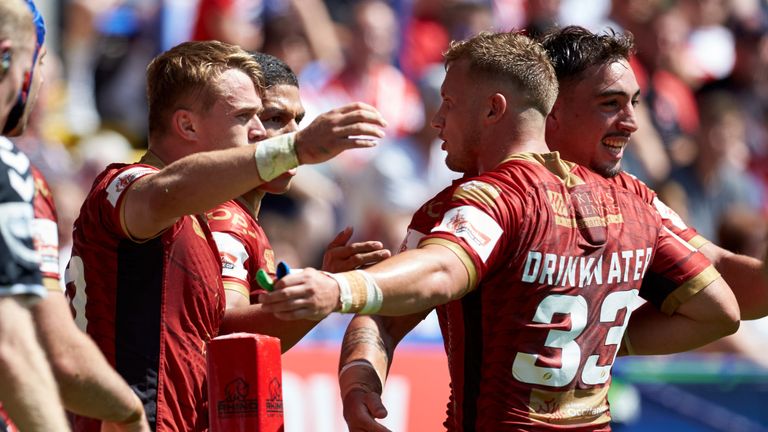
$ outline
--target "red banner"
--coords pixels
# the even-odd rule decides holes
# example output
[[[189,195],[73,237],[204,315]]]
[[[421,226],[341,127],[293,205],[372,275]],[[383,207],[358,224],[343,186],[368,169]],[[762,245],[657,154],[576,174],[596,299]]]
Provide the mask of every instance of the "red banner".
[[[444,421],[449,389],[446,357],[441,344],[429,346],[400,347],[395,353],[395,360],[385,387],[383,399],[389,414],[381,423],[391,430],[397,432],[440,430]],[[343,417],[337,377],[339,345],[298,346],[283,355],[283,388],[285,427],[286,432],[335,432],[347,430]]]

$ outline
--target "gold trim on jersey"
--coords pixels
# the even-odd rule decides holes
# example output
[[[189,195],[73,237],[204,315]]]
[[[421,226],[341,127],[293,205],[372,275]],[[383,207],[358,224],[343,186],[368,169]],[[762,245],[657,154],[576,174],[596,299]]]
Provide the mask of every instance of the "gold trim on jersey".
[[[689,244],[696,249],[698,249],[707,244],[711,242],[710,241],[704,237],[700,235],[696,235],[688,241]]]
[[[467,286],[462,294],[462,296],[476,288],[478,281],[477,271],[470,256],[460,245],[445,239],[439,238],[426,238],[420,242],[418,246],[419,248],[431,244],[439,245],[447,248],[453,252],[462,262],[464,265],[468,275],[468,281]]]
[[[61,286],[58,280],[53,278],[47,277],[43,277],[42,279],[43,285],[47,291],[51,292],[55,292],[62,293],[63,291]]]
[[[478,203],[493,208],[497,207],[496,201],[500,196],[501,193],[497,187],[488,183],[478,180],[473,180],[463,184],[455,189],[452,198],[454,201],[463,199],[468,201]]]
[[[558,151],[553,152],[540,154],[531,152],[517,153],[509,156],[504,162],[511,160],[521,160],[538,163],[545,167],[562,181],[568,187],[584,184],[584,180],[572,172],[577,164],[561,159]]]
[[[610,422],[609,408],[607,401],[608,385],[582,390],[577,389],[561,392],[533,388],[531,391],[529,405],[529,418],[552,425],[571,425],[578,424],[601,425]]]
[[[155,153],[150,150],[147,150],[137,163],[143,164],[152,166],[159,169],[163,169],[166,165]]]
[[[147,242],[161,236],[165,232],[167,228],[162,230],[154,236],[144,239],[137,238],[129,231],[125,219],[125,199],[121,200],[120,217],[120,223],[123,230],[131,241],[139,244]],[[151,150],[147,150],[137,163],[142,164],[149,165],[159,169],[165,168],[165,163],[156,155]]]
[[[223,286],[225,291],[232,291],[242,295],[250,301],[250,295],[249,288],[242,284],[238,282],[232,281],[223,281]]]
[[[679,307],[679,306],[687,301],[715,280],[720,277],[719,272],[711,265],[698,274],[698,275],[684,283],[667,296],[661,306],[661,311],[668,315],[672,315]]]

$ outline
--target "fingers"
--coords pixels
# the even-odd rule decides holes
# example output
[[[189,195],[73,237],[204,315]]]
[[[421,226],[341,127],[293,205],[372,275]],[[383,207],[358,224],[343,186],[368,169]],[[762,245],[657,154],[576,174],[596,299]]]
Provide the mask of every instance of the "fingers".
[[[364,396],[364,401],[368,410],[374,418],[382,419],[386,417],[388,413],[381,400],[381,396],[373,392],[369,392]]]
[[[349,226],[337,234],[335,238],[328,244],[327,250],[337,247],[345,246],[347,242],[351,239],[353,232],[353,227]]]
[[[381,401],[380,395],[372,392],[368,392],[364,393],[358,390],[352,390],[344,399],[344,416],[350,432],[391,432],[390,430],[379,423],[375,420],[386,417],[387,412]]]

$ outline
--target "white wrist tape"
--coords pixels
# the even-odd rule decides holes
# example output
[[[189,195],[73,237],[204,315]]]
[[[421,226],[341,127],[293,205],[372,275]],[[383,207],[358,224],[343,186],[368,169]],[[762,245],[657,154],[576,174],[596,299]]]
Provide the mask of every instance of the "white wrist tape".
[[[356,270],[356,272],[362,275],[365,280],[366,294],[366,299],[364,307],[357,313],[364,314],[375,314],[380,310],[383,302],[383,293],[373,277],[370,274],[363,270]]]
[[[325,274],[335,280],[339,286],[340,295],[341,313],[347,313],[351,312],[353,297],[351,288],[347,279],[341,275],[328,272],[322,272]]]
[[[260,142],[256,144],[255,158],[260,177],[266,182],[270,181],[289,170],[298,166],[299,162],[295,150],[295,142],[296,132],[277,136]]]
[[[337,274],[325,273],[339,284],[341,313],[375,314],[380,310],[383,302],[383,293],[373,277],[363,270],[356,270]]]

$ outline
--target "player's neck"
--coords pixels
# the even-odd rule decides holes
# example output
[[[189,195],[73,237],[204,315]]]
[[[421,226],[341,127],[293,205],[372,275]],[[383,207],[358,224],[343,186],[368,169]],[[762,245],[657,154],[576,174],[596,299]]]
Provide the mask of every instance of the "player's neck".
[[[254,219],[258,219],[258,213],[260,209],[260,205],[265,193],[257,189],[253,189],[239,197],[238,200],[247,207]]]

